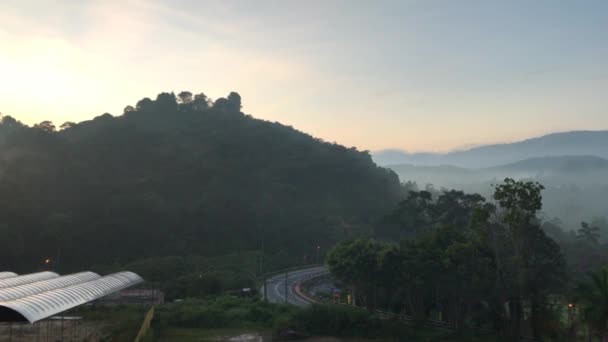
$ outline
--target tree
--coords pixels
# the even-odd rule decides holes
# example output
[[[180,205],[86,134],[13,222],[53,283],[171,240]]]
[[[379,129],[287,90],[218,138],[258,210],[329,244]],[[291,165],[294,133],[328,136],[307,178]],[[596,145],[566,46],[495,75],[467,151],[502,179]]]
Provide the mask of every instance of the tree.
[[[581,228],[577,232],[577,238],[582,241],[589,244],[593,245],[597,245],[599,243],[600,233],[600,228],[595,226],[591,226],[588,222],[581,222]]]
[[[192,102],[193,100],[193,95],[191,92],[187,91],[182,91],[177,95],[178,97],[178,103],[181,104],[188,104]]]
[[[433,202],[433,196],[431,192],[427,191],[409,191],[406,199],[399,203],[398,207],[385,217],[383,221],[389,227],[382,227],[377,231],[384,236],[400,239],[406,237],[411,237],[442,225],[448,225],[457,226],[463,228],[468,225],[474,210],[485,202],[485,198],[477,194],[466,194],[461,191],[450,190],[442,192],[437,196],[437,200]],[[395,225],[398,229],[397,233],[392,229]]]
[[[541,193],[544,188],[539,182],[516,181],[507,177],[503,184],[495,186],[494,198],[502,208],[503,221],[507,228],[507,237],[512,244],[513,252],[512,256],[505,255],[504,265],[511,265],[511,270],[503,270],[511,273],[515,280],[513,287],[509,294],[512,329],[512,338],[519,339],[521,332],[521,324],[523,316],[523,304],[526,299],[531,303],[531,322],[534,338],[539,338],[541,333],[540,323],[542,306],[549,291],[557,291],[565,278],[565,262],[558,245],[546,235],[540,227],[536,214],[542,207],[542,197]]]
[[[133,107],[134,106],[129,105],[125,107],[123,111],[124,115],[125,114],[131,113],[137,110]]]
[[[512,229],[518,229],[520,224],[529,222],[536,217],[536,213],[542,208],[542,197],[541,193],[544,188],[542,184],[535,182],[516,181],[510,178],[506,178],[503,184],[495,186],[494,198],[506,212],[505,221],[510,224]]]
[[[208,109],[210,106],[211,101],[204,93],[200,93],[195,95],[192,104],[193,109],[199,111]]]
[[[65,130],[73,127],[77,125],[75,122],[67,121],[68,122],[64,122],[60,127],[61,130]]]
[[[434,220],[434,210],[432,202],[432,196],[430,192],[424,191],[410,191],[406,199],[400,202],[397,208],[383,218],[383,222],[389,226],[382,227],[382,230],[377,232],[383,236],[390,237],[398,240],[405,237],[413,236],[431,228]],[[389,225],[396,226],[397,230],[396,233]]]
[[[168,113],[175,112],[177,109],[177,102],[176,97],[174,93],[168,93],[165,92],[158,94],[155,102],[156,110],[163,114]]]
[[[8,115],[4,115],[0,120],[0,132],[5,133],[5,138],[7,137],[6,133],[13,133],[17,132],[22,133],[28,131],[29,127],[12,117]]]
[[[151,99],[146,97],[141,100],[137,102],[136,106],[136,110],[142,112],[149,112],[153,110],[154,103],[153,102]]]
[[[215,101],[213,105],[213,108],[220,111],[227,112],[236,113],[240,112],[241,108],[241,98],[239,94],[235,92],[231,92],[227,98],[220,98]]]
[[[590,225],[595,227],[599,227],[600,241],[603,243],[607,241],[608,241],[608,220],[604,217],[593,217],[590,223]]]
[[[56,128],[54,124],[50,121],[46,120],[48,121],[43,121],[39,123],[34,125],[34,128],[40,129],[46,132],[52,133],[50,132],[55,132]]]
[[[436,217],[435,221],[440,224],[449,225],[460,227],[466,227],[469,223],[473,210],[481,206],[485,202],[485,198],[478,194],[466,194],[462,191],[451,190],[449,191],[444,191],[437,199],[437,201],[434,206],[434,216]]]
[[[242,108],[241,97],[238,93],[234,92],[232,92],[228,95],[227,99],[229,104],[230,104],[232,111],[239,112],[240,112],[241,108]]]
[[[589,274],[589,280],[578,285],[576,293],[577,293],[578,304],[582,307],[582,313],[584,318],[592,328],[599,334],[603,341],[608,340],[608,270],[605,266]]]
[[[362,298],[368,308],[374,308],[375,304],[374,298],[376,289],[380,278],[380,272],[381,256],[384,250],[388,248],[387,244],[382,243],[367,239],[357,239],[350,241],[342,242],[335,246],[328,254],[327,261],[330,270],[336,277],[344,282],[352,288],[354,301],[358,297]]]

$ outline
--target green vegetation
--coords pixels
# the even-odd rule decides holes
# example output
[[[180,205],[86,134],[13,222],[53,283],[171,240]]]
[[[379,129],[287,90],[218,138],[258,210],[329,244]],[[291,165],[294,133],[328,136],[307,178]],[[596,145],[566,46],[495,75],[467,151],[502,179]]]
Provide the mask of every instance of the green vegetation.
[[[372,222],[401,199],[402,191],[397,176],[391,171],[376,166],[368,153],[319,140],[282,124],[255,119],[241,112],[241,99],[236,92],[212,102],[204,95],[182,92],[177,97],[171,93],[160,93],[155,100],[146,98],[127,108],[121,116],[102,115],[90,121],[63,124],[60,131],[48,120],[29,128],[10,116],[4,116],[0,122],[0,232],[5,238],[0,241],[0,260],[12,270],[28,272],[41,267],[41,260],[51,257],[53,269],[63,272],[79,270],[96,265],[123,265],[136,260],[165,256],[215,256],[240,251],[265,249],[268,255],[284,254],[282,258],[296,264],[315,262],[317,245],[321,245],[324,251],[339,240],[371,232]]]
[[[205,300],[190,299],[157,307],[156,315],[150,331],[146,336],[146,341],[203,340],[249,333],[256,333],[278,339],[286,339],[285,332],[294,330],[300,337],[313,336],[332,336],[344,338],[367,338],[373,340],[401,340],[452,341],[493,341],[493,340],[466,333],[454,334],[451,330],[433,329],[401,321],[383,319],[367,311],[351,307],[330,305],[316,305],[306,308],[277,304],[271,304],[256,300],[231,297],[217,297]],[[122,331],[115,331],[116,335],[127,335]],[[104,314],[113,313],[106,310]]]
[[[186,299],[159,307],[148,340],[204,338],[249,329],[277,334],[290,328],[305,334],[366,338],[457,341],[521,340],[522,335],[549,341],[576,335],[577,323],[587,324],[594,335],[605,337],[608,315],[606,305],[607,272],[600,268],[608,256],[608,222],[601,217],[583,221],[578,230],[567,232],[562,221],[543,219],[543,189],[554,196],[573,189],[546,188],[537,182],[507,179],[494,187],[491,203],[479,194],[427,186],[421,192],[413,181],[401,185],[395,172],[374,165],[368,152],[325,142],[281,124],[258,120],[241,112],[241,98],[236,92],[212,102],[203,93],[161,93],[153,100],[146,98],[126,108],[120,117],[105,114],[87,122],[62,124],[59,130],[48,120],[29,128],[8,115],[0,120],[0,259],[6,268],[22,273],[48,267],[63,273],[87,268],[102,273],[128,269],[141,274],[152,287],[163,289],[168,300]],[[265,303],[256,300],[223,296],[245,287],[258,289],[258,275],[285,267],[321,262],[331,247],[326,259],[333,274],[365,310],[335,306],[315,306],[305,309]],[[87,319],[107,321],[116,340],[129,340],[136,333],[143,314],[138,308],[81,309]],[[409,315],[415,318],[413,325],[386,319],[373,314],[379,308]],[[456,332],[426,328],[422,323],[431,318],[449,322]],[[519,171],[523,164],[514,164],[509,172]],[[574,319],[575,307],[583,314]],[[526,161],[537,166],[542,161]]]
[[[588,280],[579,284],[576,290],[577,303],[581,306],[581,311],[584,319],[591,329],[604,341],[608,338],[608,269],[604,267],[594,272],[590,273]]]
[[[103,273],[118,271],[122,269],[128,269],[140,275],[146,279],[147,285],[163,290],[168,300],[193,297],[201,298],[220,295],[228,291],[233,291],[251,287],[255,290],[258,286],[257,277],[260,273],[262,255],[257,252],[237,252],[229,254],[211,257],[191,256],[184,257],[178,256],[159,257],[139,260],[128,264],[102,268]],[[279,253],[275,255],[265,255],[264,260],[266,270],[281,269],[291,265],[289,259],[282,258],[283,254]]]
[[[487,197],[492,197],[493,185],[506,177],[524,180],[537,181],[543,184],[546,188],[543,192],[543,208],[542,215],[546,218],[559,218],[565,230],[576,230],[581,221],[586,220],[590,217],[607,216],[608,208],[604,199],[608,196],[608,159],[590,155],[578,156],[570,156],[550,156],[526,159],[514,163],[484,168],[469,168],[472,163],[467,163],[467,168],[450,165],[450,160],[440,162],[434,166],[422,164],[410,164],[390,165],[386,166],[397,173],[402,181],[408,181],[421,185],[434,184],[437,189],[457,189],[470,193],[477,193]],[[475,156],[476,160],[484,161],[495,153],[487,156]],[[608,132],[603,132],[604,137],[608,137]],[[598,147],[603,145],[598,141]]]
[[[386,226],[378,230],[379,235],[404,236],[400,244],[360,239],[340,243],[328,255],[328,264],[333,274],[352,290],[358,303],[371,309],[379,307],[386,308],[421,319],[438,318],[451,323],[458,329],[478,328],[497,331],[504,339],[519,340],[522,335],[555,340],[567,329],[557,317],[561,299],[568,293],[566,264],[558,244],[545,234],[536,215],[542,206],[542,184],[505,179],[505,183],[496,186],[494,198],[498,206],[487,203],[483,197],[455,191],[443,192],[435,200],[429,192],[412,192],[385,220]]]
[[[118,342],[128,342],[133,341],[140,328],[142,320],[148,308],[142,306],[128,305],[118,305],[116,306],[82,306],[75,309],[71,310],[70,314],[83,317],[88,322],[93,322],[98,323],[99,328],[103,331],[102,335],[107,336],[110,340]]]

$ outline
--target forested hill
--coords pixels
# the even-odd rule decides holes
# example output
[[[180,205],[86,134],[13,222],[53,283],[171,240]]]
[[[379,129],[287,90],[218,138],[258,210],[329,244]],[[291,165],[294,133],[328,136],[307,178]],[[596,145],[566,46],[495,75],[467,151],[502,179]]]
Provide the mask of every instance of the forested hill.
[[[10,116],[2,117],[0,132],[0,269],[30,269],[46,257],[53,257],[62,270],[80,269],[99,263],[123,263],[146,257],[168,255],[212,255],[239,250],[260,249],[263,240],[267,251],[283,253],[293,258],[312,257],[317,245],[328,246],[338,240],[369,230],[369,224],[391,209],[402,196],[397,174],[373,164],[369,153],[324,142],[282,124],[255,119],[242,113],[240,96],[236,92],[212,102],[204,96],[183,92],[177,96],[167,93],[158,94],[156,100],[144,99],[117,117],[107,114],[79,123],[65,123],[57,131],[51,122],[44,122],[29,128]]]

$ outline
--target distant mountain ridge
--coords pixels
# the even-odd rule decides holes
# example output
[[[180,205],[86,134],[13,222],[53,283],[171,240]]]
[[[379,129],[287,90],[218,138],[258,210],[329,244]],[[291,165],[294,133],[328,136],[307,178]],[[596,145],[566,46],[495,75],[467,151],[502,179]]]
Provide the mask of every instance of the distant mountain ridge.
[[[497,166],[482,168],[469,168],[447,165],[439,165],[435,166],[404,164],[390,165],[386,166],[397,173],[401,182],[414,181],[419,188],[426,188],[428,184],[432,184],[435,189],[457,189],[472,193],[479,193],[490,199],[493,190],[493,185],[501,182],[507,177],[511,178],[538,181],[547,188],[543,192],[543,215],[550,218],[557,217],[570,227],[575,228],[579,226],[580,222],[595,217],[606,217],[608,213],[608,203],[604,200],[608,194],[608,160],[597,156],[578,155],[558,156],[535,157]]]
[[[402,181],[412,180],[423,184],[430,183],[440,186],[451,187],[456,187],[466,184],[471,184],[483,181],[499,180],[505,177],[520,178],[530,178],[554,183],[555,181],[580,183],[597,182],[608,185],[608,159],[592,156],[551,156],[531,158],[512,163],[486,168],[467,168],[449,165],[441,165],[433,166],[406,164],[386,165],[399,175]]]
[[[521,171],[525,171],[534,170],[538,172],[559,172],[563,173],[584,172],[608,171],[608,160],[600,157],[584,155],[577,155],[573,156],[557,156],[539,157],[531,158],[516,162],[487,169],[488,170]]]
[[[429,166],[450,165],[468,168],[488,168],[512,163],[533,158],[567,156],[594,156],[608,160],[608,130],[600,131],[573,131],[550,134],[513,143],[486,145],[462,151],[456,151],[445,153],[410,153],[400,150],[390,149],[373,152],[372,157],[377,164],[382,165],[408,164]]]

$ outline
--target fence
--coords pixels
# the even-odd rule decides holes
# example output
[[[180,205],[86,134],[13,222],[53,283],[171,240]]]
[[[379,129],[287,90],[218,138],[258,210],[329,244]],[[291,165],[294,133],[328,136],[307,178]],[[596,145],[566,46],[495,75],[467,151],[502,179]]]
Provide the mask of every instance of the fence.
[[[145,336],[149,329],[151,324],[151,322],[154,316],[154,312],[155,308],[153,305],[148,311],[145,316],[139,331],[134,341],[134,342],[138,342]]]
[[[365,309],[360,307],[339,302],[332,299],[324,298],[311,293],[309,289],[316,283],[322,282],[331,277],[328,271],[312,274],[300,283],[296,285],[296,293],[308,300],[312,302],[323,303],[347,306],[354,308]],[[413,322],[414,318],[411,316],[400,314],[379,310],[374,310],[374,312],[384,319],[396,319],[409,322]],[[433,320],[425,320],[426,325],[440,328],[455,329],[454,325],[448,322]]]

